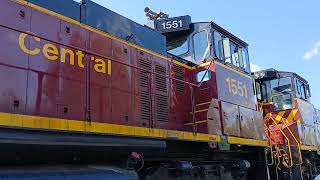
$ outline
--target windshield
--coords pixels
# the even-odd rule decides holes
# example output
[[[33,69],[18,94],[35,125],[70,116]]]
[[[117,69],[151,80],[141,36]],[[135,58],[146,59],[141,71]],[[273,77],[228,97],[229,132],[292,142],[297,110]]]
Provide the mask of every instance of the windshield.
[[[194,50],[195,60],[199,62],[205,60],[210,54],[210,48],[208,40],[208,34],[206,30],[201,31],[193,35]]]
[[[177,56],[179,56],[188,52],[188,35],[184,35],[180,36],[175,38],[176,39],[168,40],[167,45],[167,50],[168,52]]]
[[[177,56],[187,53],[189,48],[188,47],[188,36],[180,36],[180,37],[168,42],[167,43],[167,50],[168,52]]]
[[[283,78],[275,79],[270,81],[271,87],[271,98],[275,110],[279,110],[292,109],[293,104],[292,97],[292,79],[289,77],[285,77],[287,78]]]

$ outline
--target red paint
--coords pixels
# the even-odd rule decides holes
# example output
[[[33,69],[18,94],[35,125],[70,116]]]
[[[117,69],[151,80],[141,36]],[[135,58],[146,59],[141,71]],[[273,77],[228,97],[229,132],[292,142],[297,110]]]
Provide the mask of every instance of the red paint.
[[[164,59],[148,54],[128,45],[109,38],[41,12],[15,3],[8,0],[0,2],[1,7],[7,7],[0,14],[0,25],[8,27],[0,27],[0,50],[0,76],[2,84],[0,88],[0,112],[6,112],[17,113],[48,117],[53,117],[76,120],[164,129],[204,133],[213,132],[207,122],[197,123],[195,127],[186,123],[193,123],[191,92],[195,97],[193,105],[210,102],[213,98],[241,105],[241,99],[225,99],[225,90],[221,90],[219,83],[223,79],[222,74],[229,73],[235,78],[241,77],[236,73],[226,70],[217,73],[218,65],[212,63],[209,69],[213,77],[199,86],[195,79],[196,73],[206,68],[200,68],[193,70],[182,67]],[[75,52],[81,50],[84,54],[84,69],[67,63],[50,61],[41,53],[37,55],[28,55],[19,48],[18,37],[21,32],[27,33],[26,48],[40,48],[48,43],[52,44],[60,50],[62,48],[69,49]],[[91,58],[95,59],[112,60],[112,71],[111,75],[99,73],[94,70],[94,63]],[[195,122],[207,120],[207,112],[203,111],[195,114]],[[196,106],[194,111],[201,111],[209,108],[209,104]],[[238,127],[229,135],[241,136],[239,122]],[[16,16],[22,9],[25,13],[25,17],[21,18]],[[215,133],[220,134],[225,125],[218,127]],[[252,87],[248,88],[249,95],[252,99]],[[221,119],[213,119],[220,126]],[[30,34],[40,38],[40,43]],[[254,107],[250,101],[247,107]],[[19,107],[14,107],[17,100]]]

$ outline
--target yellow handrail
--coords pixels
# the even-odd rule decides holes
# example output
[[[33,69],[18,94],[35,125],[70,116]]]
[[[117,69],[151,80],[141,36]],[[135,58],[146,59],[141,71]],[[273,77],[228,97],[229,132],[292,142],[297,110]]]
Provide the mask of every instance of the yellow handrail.
[[[271,130],[270,132],[270,128],[267,125],[266,120],[264,123],[265,131],[266,131],[265,133],[268,139],[269,139],[269,143],[271,156],[271,163],[267,163],[267,165],[271,166],[271,165],[275,164],[275,160],[274,157],[277,157],[278,158],[277,167],[280,163],[280,159],[279,156],[280,148],[278,146],[277,141],[273,142],[275,143],[275,150],[277,151],[273,151],[272,143],[272,139],[271,138],[268,134],[269,132],[271,136],[276,137],[272,132]]]
[[[288,165],[289,168],[293,166],[292,152],[291,149],[290,141],[289,139],[283,131],[279,126],[276,121],[273,117],[269,115],[269,118],[273,121],[276,126],[280,131],[285,138],[286,138],[288,145],[289,153],[290,161],[290,165]]]
[[[273,135],[271,131],[269,130],[268,126],[264,123],[265,128],[266,132],[267,130],[266,135],[269,140],[269,142],[271,157],[271,163],[268,163],[266,164],[270,166],[274,164],[274,156],[273,158],[274,154],[272,145],[272,141],[269,135],[268,134],[269,132],[272,136]]]
[[[300,143],[299,142],[296,137],[295,137],[293,133],[286,122],[285,123],[284,118],[281,118],[280,122],[281,121],[284,123],[285,127],[286,128],[287,128],[289,132],[294,139],[297,144],[299,153],[299,162],[301,163],[296,164],[299,166],[303,164],[301,149]]]

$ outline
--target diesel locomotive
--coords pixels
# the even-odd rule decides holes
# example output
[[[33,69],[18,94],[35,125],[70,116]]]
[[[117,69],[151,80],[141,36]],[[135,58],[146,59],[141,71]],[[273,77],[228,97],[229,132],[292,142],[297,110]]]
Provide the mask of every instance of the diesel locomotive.
[[[0,121],[1,165],[11,164],[72,163],[78,164],[91,163],[107,163],[122,169],[127,179],[241,179],[295,179],[312,178],[317,174],[318,166],[317,161],[320,144],[315,137],[319,137],[320,115],[310,102],[310,89],[307,81],[294,73],[269,70],[251,73],[248,49],[248,44],[213,22],[192,22],[190,16],[170,17],[163,13],[155,13],[146,7],[146,14],[150,19],[150,23],[143,26],[89,0],[83,0],[79,3],[71,0],[0,0],[0,27]]]

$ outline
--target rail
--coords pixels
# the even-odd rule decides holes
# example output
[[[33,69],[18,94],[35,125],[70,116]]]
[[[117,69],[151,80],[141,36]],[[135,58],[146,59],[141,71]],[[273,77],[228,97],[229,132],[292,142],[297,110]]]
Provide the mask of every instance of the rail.
[[[291,130],[288,125],[285,121],[284,118],[281,118],[280,122],[281,120],[285,126],[285,129],[286,127],[296,143],[298,147],[299,157],[299,163],[295,165],[299,166],[303,164],[303,160],[301,151],[301,147],[300,143],[295,136]]]

